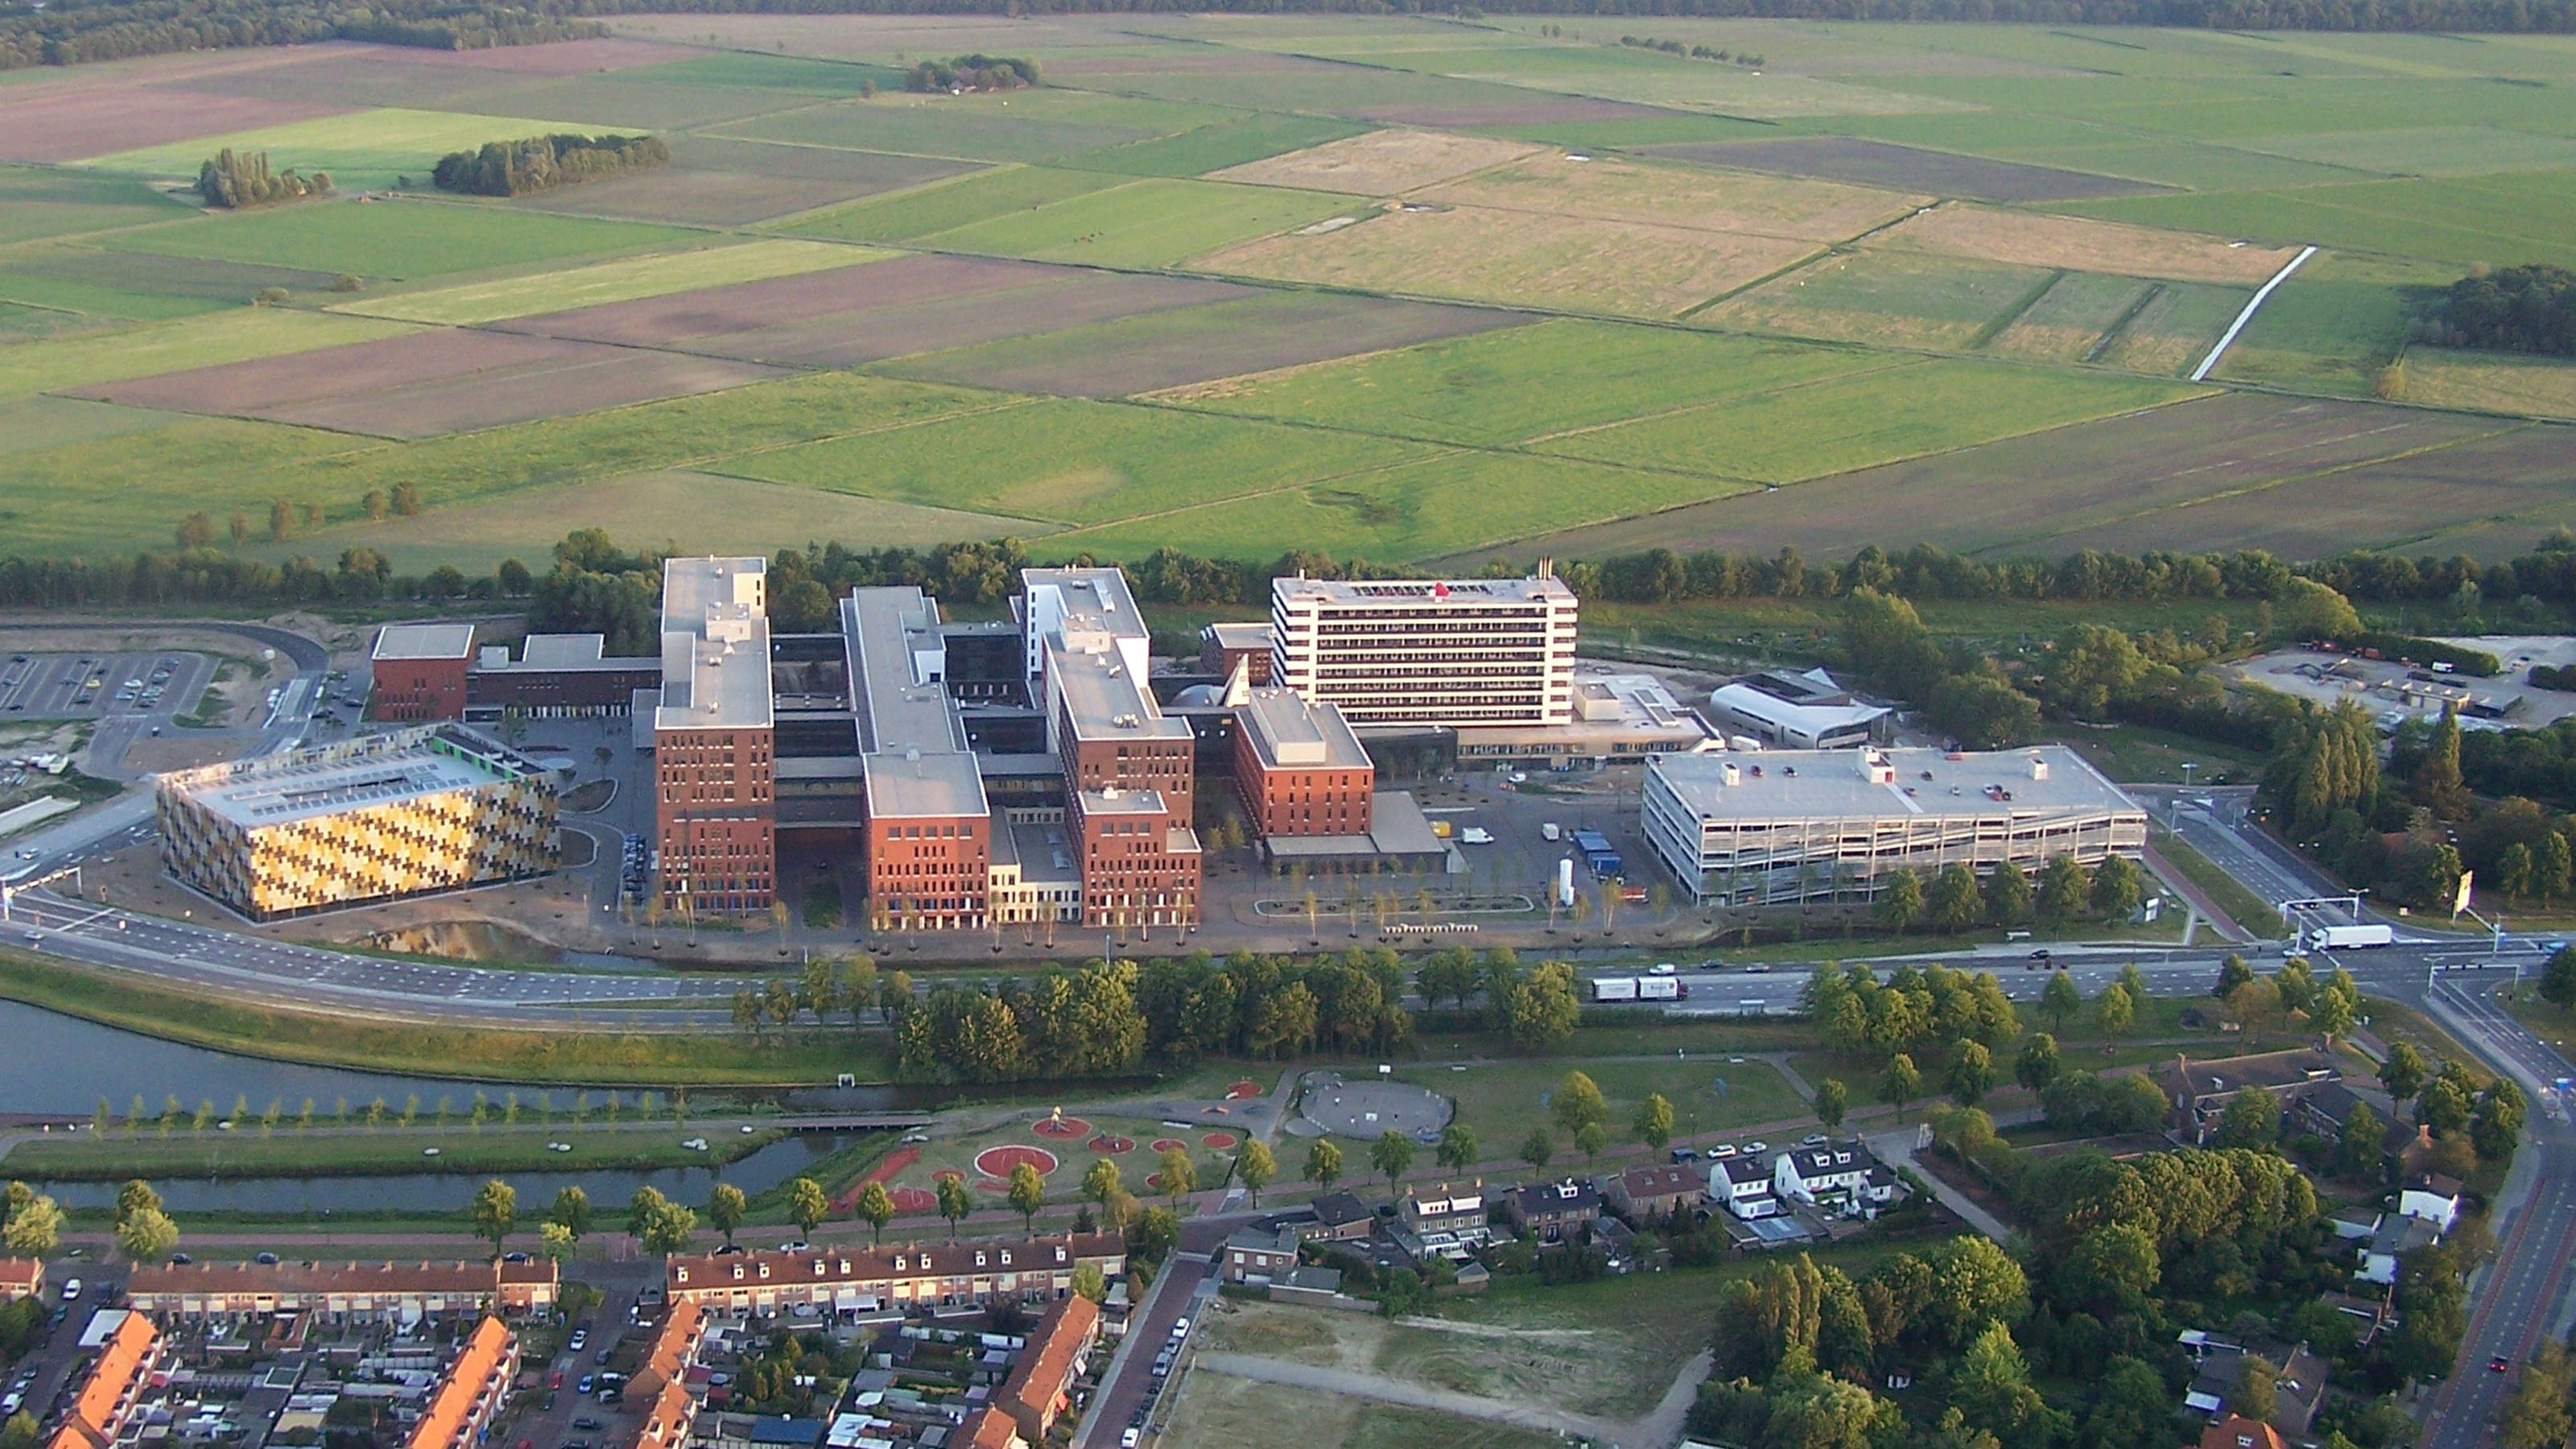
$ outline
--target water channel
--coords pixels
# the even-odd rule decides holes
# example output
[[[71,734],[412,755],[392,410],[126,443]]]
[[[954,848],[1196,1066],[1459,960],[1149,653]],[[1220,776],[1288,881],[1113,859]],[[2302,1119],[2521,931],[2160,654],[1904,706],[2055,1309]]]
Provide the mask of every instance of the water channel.
[[[89,1118],[103,1098],[120,1120],[138,1094],[154,1113],[170,1095],[189,1105],[212,1100],[221,1111],[243,1098],[256,1113],[277,1099],[291,1116],[308,1097],[327,1115],[345,1098],[355,1108],[381,1097],[398,1104],[411,1095],[469,1101],[478,1088],[497,1101],[513,1089],[507,1085],[362,1072],[261,1060],[157,1039],[11,1002],[0,1002],[0,1038],[12,1046],[0,1059],[0,1112]],[[235,1212],[285,1216],[337,1213],[460,1211],[485,1174],[406,1173],[374,1176],[161,1179],[154,1183],[174,1213]],[[815,1159],[859,1139],[847,1134],[807,1133],[780,1140],[722,1167],[507,1173],[523,1204],[548,1202],[562,1186],[580,1186],[600,1209],[620,1207],[639,1186],[651,1184],[679,1203],[701,1204],[719,1179],[753,1194],[793,1177]],[[919,1094],[886,1087],[791,1093],[786,1106],[875,1111],[914,1104]],[[41,1183],[67,1208],[111,1205],[118,1182]],[[550,1084],[515,1088],[526,1103],[545,1091],[567,1105],[575,1087]]]

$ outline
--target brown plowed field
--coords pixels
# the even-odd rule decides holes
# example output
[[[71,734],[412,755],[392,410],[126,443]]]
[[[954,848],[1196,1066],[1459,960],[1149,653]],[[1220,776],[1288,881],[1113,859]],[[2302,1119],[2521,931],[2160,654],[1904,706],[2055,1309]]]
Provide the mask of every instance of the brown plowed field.
[[[128,84],[103,83],[83,88],[48,88],[42,93],[0,100],[0,160],[61,162],[346,113],[355,107],[308,100],[269,99]]]
[[[2555,496],[2532,484],[2564,482],[2575,468],[2563,430],[2373,405],[2229,394],[1553,535],[1516,546],[1513,553],[1594,556],[1658,547],[1768,553],[1788,542],[1822,556],[1844,556],[1863,544],[1927,541],[1968,553],[2058,555],[2083,545],[2118,549],[2274,547],[2291,557],[2312,557],[2419,535],[2457,520],[2509,506],[2537,507]]]
[[[911,256],[832,270],[515,319],[499,325],[510,331],[597,342],[655,345],[910,304],[1032,286],[1062,276],[1066,270],[1035,263],[936,256]]]
[[[514,203],[524,208],[565,213],[727,226],[774,218],[973,170],[969,163],[910,156],[683,135],[671,139],[672,164],[667,168],[548,192]]]
[[[77,395],[130,405],[281,422],[398,438],[427,437],[729,387],[781,375],[779,370],[730,361],[489,332],[447,329],[169,374],[81,390]]]
[[[2151,194],[2171,189],[2160,185],[2083,172],[1964,156],[1871,140],[1824,137],[1801,137],[1769,141],[1672,144],[1642,148],[1649,154],[1715,167],[1765,172],[1994,202],[2078,199]]]

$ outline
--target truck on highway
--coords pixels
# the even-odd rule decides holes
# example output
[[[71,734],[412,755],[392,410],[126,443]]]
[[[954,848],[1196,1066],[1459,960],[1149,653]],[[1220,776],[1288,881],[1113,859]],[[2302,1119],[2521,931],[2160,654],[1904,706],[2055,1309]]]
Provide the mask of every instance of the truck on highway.
[[[1684,998],[1687,993],[1686,985],[1672,976],[1646,976],[1637,978],[1638,996],[1640,1000],[1659,1001],[1676,1001]]]
[[[1674,977],[1646,975],[1637,977],[1609,976],[1589,978],[1590,998],[1593,1003],[1672,1002],[1688,998],[1687,986]]]
[[[1639,980],[1634,977],[1595,977],[1590,979],[1591,999],[1596,1003],[1634,1002],[1640,999]]]
[[[2309,950],[2352,949],[2387,946],[2394,943],[2393,927],[2383,923],[2375,924],[2318,926],[2306,933],[2305,944]]]

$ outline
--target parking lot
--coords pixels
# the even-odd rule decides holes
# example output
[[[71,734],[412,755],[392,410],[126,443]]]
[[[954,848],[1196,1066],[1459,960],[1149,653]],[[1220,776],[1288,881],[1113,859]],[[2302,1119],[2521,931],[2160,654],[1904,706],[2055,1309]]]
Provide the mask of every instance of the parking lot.
[[[153,653],[12,654],[0,668],[0,719],[82,719],[137,715],[173,715],[192,707],[213,674],[214,662],[206,655],[181,650]]]

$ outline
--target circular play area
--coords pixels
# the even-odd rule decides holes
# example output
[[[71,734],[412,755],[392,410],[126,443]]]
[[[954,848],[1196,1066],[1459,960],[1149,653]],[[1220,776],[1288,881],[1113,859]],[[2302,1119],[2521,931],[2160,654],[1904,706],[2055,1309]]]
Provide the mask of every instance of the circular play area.
[[[1186,1149],[1187,1145],[1182,1139],[1166,1137],[1154,1140],[1150,1145],[1155,1152],[1160,1153],[1180,1149]]]
[[[889,1190],[888,1196],[898,1215],[917,1215],[936,1211],[938,1204],[935,1193],[915,1187],[897,1187]]]
[[[1132,1152],[1136,1146],[1135,1140],[1128,1137],[1103,1134],[1092,1138],[1086,1145],[1089,1150],[1097,1154],[1116,1155]]]
[[[1079,1118],[1064,1117],[1059,1115],[1040,1119],[1034,1124],[1034,1132],[1041,1137],[1063,1140],[1084,1137],[1092,1132],[1091,1124]]]
[[[1231,1085],[1226,1094],[1227,1100],[1242,1100],[1264,1096],[1264,1089],[1255,1082],[1244,1080]]]
[[[1033,1166],[1041,1176],[1052,1174],[1060,1164],[1055,1155],[1042,1148],[1025,1145],[1013,1144],[986,1148],[974,1158],[974,1169],[988,1180],[1006,1182],[1013,1169],[1022,1162]]]
[[[1452,1117],[1452,1104],[1447,1098],[1418,1086],[1386,1080],[1344,1081],[1338,1074],[1326,1072],[1309,1075],[1300,1105],[1301,1116],[1329,1134],[1355,1139],[1376,1139],[1391,1130],[1425,1141],[1435,1139]]]
[[[1218,1131],[1204,1134],[1201,1139],[1201,1146],[1213,1149],[1229,1149],[1235,1147],[1239,1140],[1235,1133]]]

